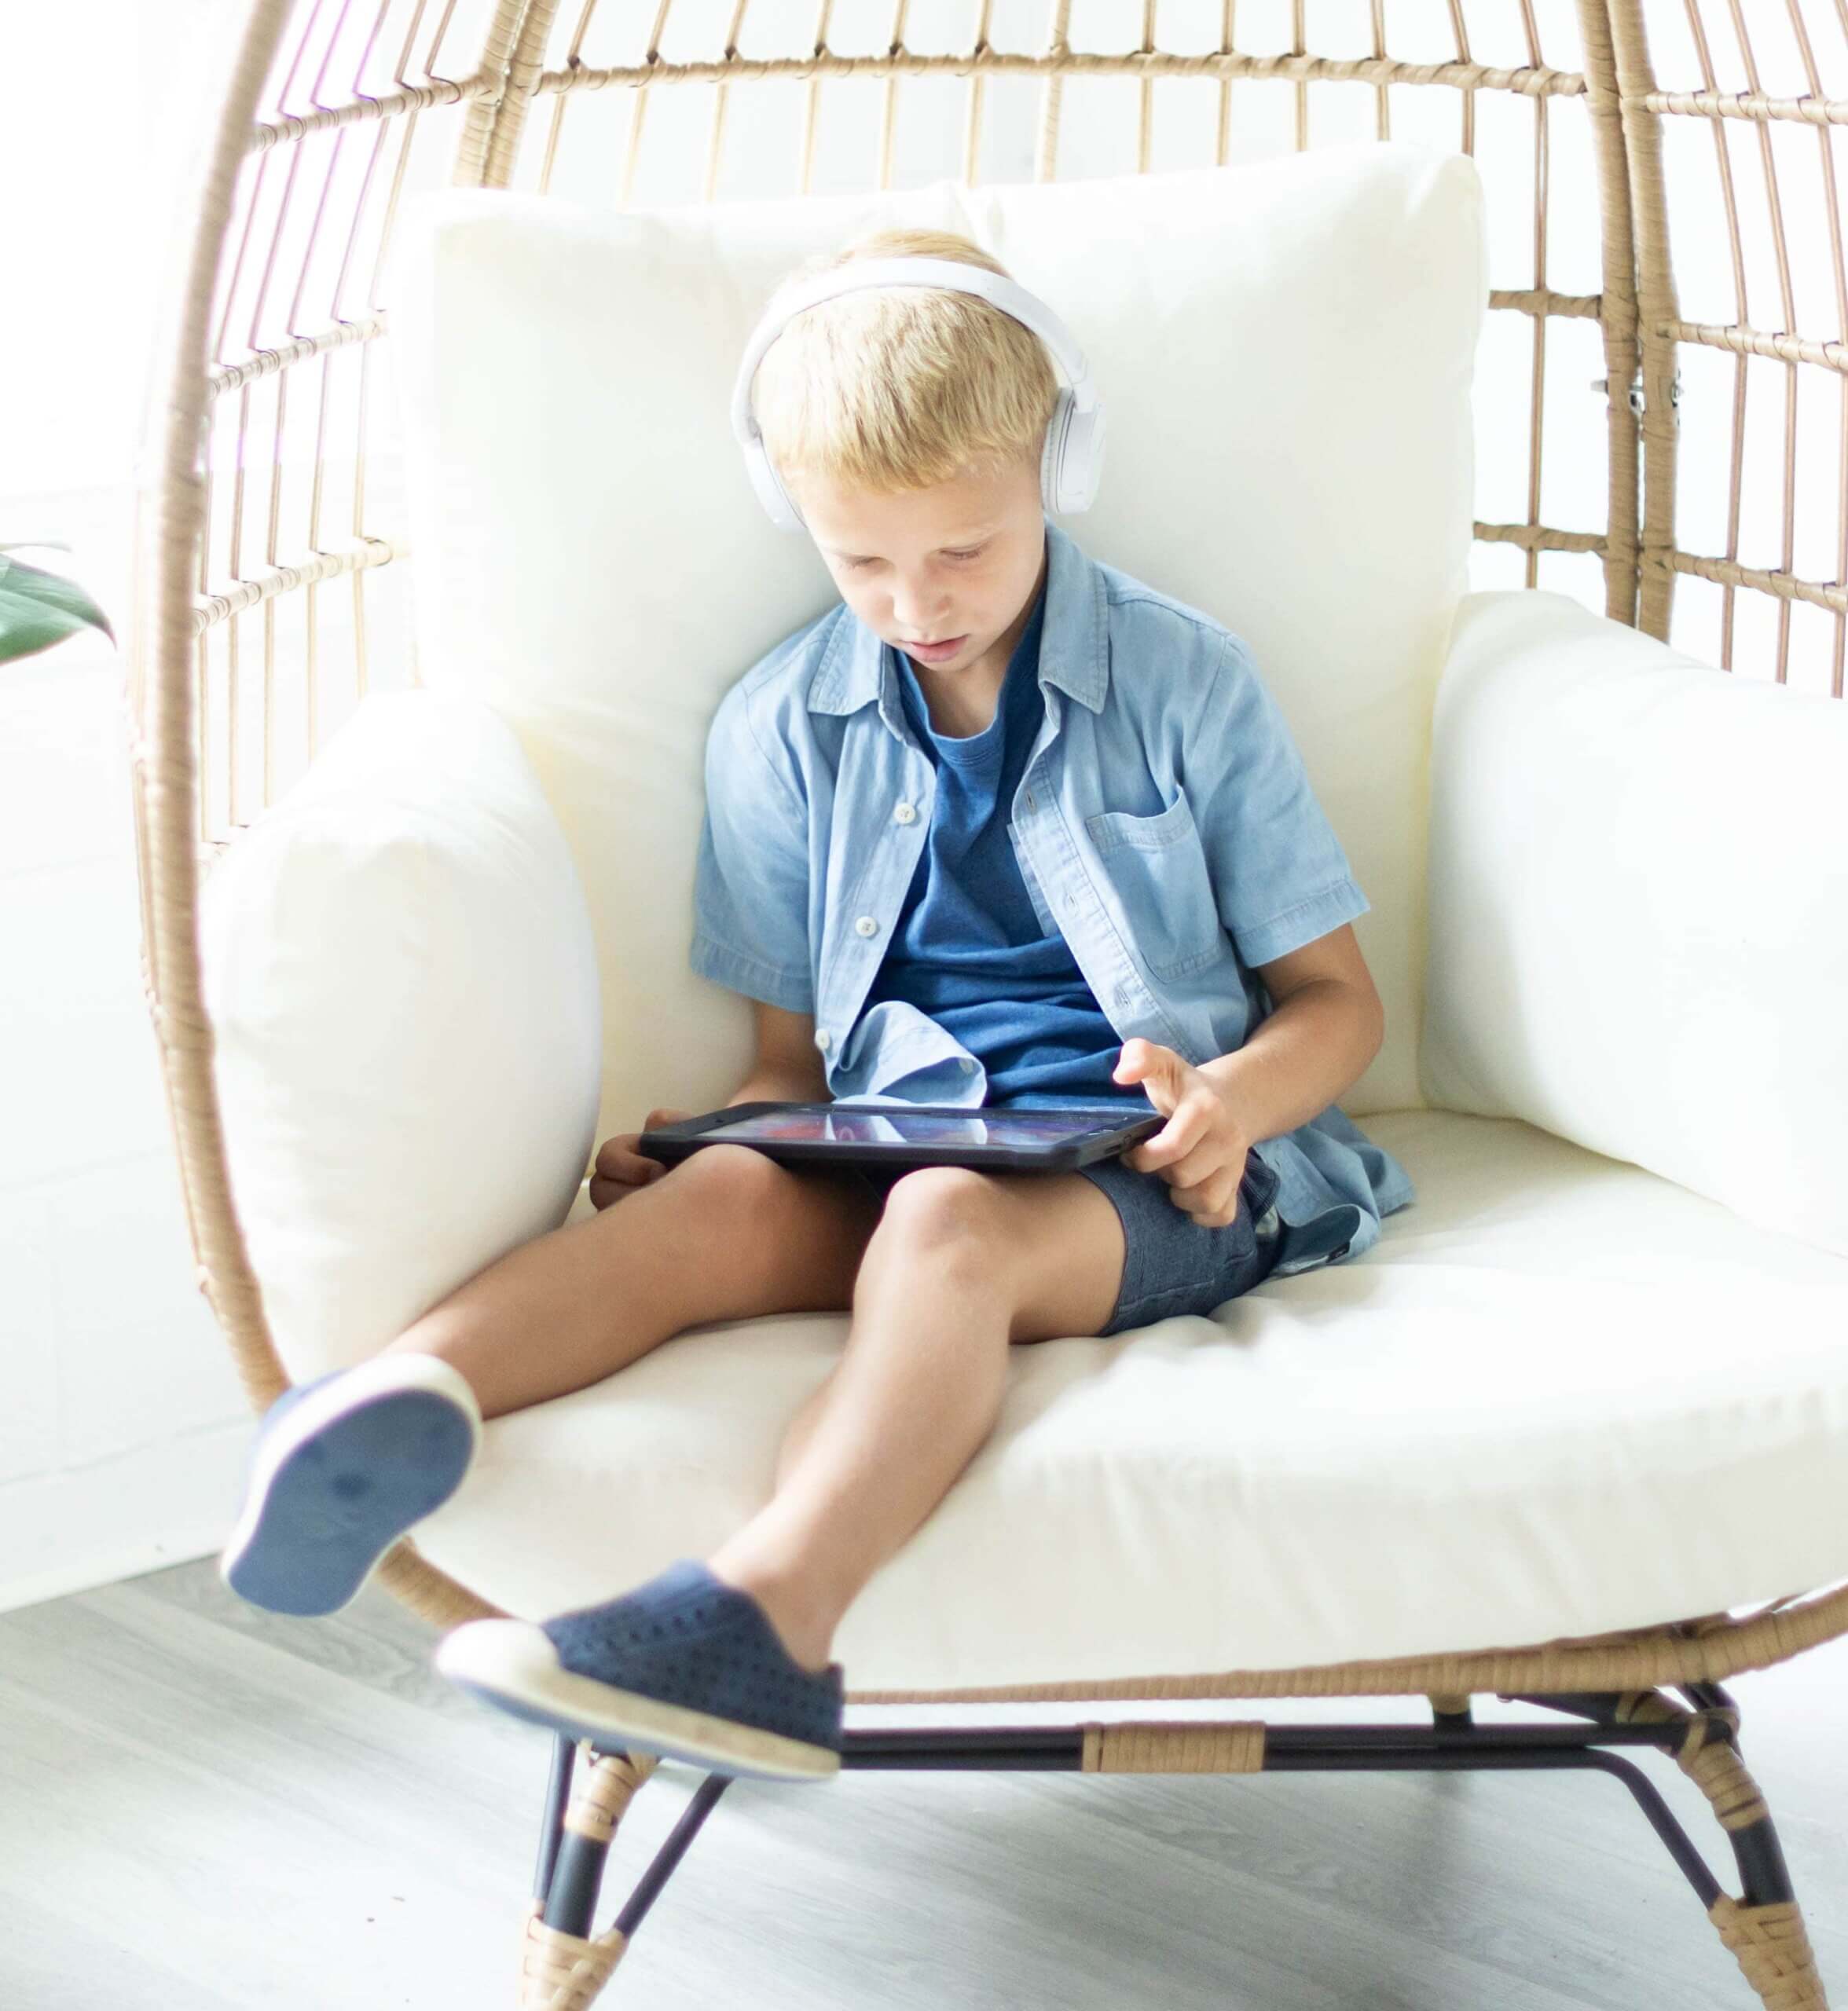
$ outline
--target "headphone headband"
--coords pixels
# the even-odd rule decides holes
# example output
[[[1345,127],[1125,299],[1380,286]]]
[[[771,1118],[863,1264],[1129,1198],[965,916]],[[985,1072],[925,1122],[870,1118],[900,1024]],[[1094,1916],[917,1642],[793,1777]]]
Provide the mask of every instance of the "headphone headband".
[[[1047,507],[1076,511],[1087,507],[1094,491],[1101,456],[1102,413],[1085,357],[1065,324],[1046,302],[1010,278],[963,261],[923,257],[856,259],[789,287],[775,295],[747,341],[732,397],[732,423],[756,489],[772,518],[784,528],[802,529],[802,520],[771,462],[751,406],[752,384],[758,364],[790,319],[826,300],[867,288],[910,285],[960,292],[981,298],[1025,325],[1039,337],[1069,380],[1061,390],[1048,429],[1042,465],[1042,497]]]

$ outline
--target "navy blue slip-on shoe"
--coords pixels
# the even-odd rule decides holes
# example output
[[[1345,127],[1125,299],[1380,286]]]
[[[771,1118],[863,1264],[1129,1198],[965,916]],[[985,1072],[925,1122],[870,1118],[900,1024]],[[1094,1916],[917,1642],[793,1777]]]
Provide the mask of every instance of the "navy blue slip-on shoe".
[[[244,1600],[270,1610],[296,1616],[325,1616],[353,1602],[398,1537],[453,1495],[469,1469],[482,1434],[482,1417],[471,1387],[460,1372],[434,1355],[389,1350],[348,1369],[334,1371],[284,1391],[263,1416],[247,1463],[245,1504],[219,1561],[221,1578]]]
[[[764,1609],[746,1592],[724,1582],[698,1560],[682,1559],[634,1591],[603,1604],[570,1611],[537,1625],[515,1619],[478,1620],[456,1627],[438,1644],[435,1666],[454,1683],[514,1716],[598,1745],[637,1748],[728,1773],[789,1780],[830,1777],[840,1769],[845,1676],[838,1661],[815,1672],[790,1657]]]

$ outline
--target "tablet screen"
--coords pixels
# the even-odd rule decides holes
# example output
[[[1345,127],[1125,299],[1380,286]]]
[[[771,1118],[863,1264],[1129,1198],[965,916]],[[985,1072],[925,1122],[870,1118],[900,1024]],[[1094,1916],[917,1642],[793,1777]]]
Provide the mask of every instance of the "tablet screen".
[[[1127,1108],[1120,1117],[1105,1112],[1072,1115],[1056,1112],[973,1110],[965,1115],[908,1111],[893,1107],[847,1111],[837,1107],[812,1111],[789,1111],[759,1115],[711,1128],[701,1137],[713,1141],[762,1139],[820,1142],[852,1141],[926,1145],[992,1145],[1014,1147],[1071,1140],[1131,1122],[1138,1113]]]

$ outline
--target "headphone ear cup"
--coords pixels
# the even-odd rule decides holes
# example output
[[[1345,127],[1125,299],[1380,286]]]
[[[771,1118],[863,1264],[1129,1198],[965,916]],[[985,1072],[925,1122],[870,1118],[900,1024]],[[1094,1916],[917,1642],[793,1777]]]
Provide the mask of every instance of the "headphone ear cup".
[[[785,489],[760,436],[754,432],[745,450],[746,466],[754,490],[772,522],[779,529],[793,531],[804,529],[804,522],[794,504]]]
[[[1046,427],[1041,463],[1040,484],[1043,507],[1048,511],[1062,511],[1066,506],[1059,500],[1073,403],[1069,387],[1061,386],[1058,390],[1054,406]]]
[[[1087,411],[1069,409],[1058,469],[1058,510],[1073,514],[1088,510],[1096,497],[1101,474],[1104,434],[1104,408],[1100,401]]]

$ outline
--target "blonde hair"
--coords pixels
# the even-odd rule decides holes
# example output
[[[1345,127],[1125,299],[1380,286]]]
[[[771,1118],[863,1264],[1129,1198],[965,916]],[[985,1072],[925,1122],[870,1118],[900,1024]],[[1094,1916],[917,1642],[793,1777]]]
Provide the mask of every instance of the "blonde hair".
[[[753,405],[768,452],[783,480],[815,471],[846,485],[889,494],[930,485],[962,472],[1039,456],[1059,383],[1041,339],[1012,317],[980,298],[933,287],[867,288],[821,302],[792,317],[765,353],[755,372]],[[898,228],[878,230],[807,262],[785,280],[784,288],[861,258],[920,256],[960,260],[1010,278],[1006,267],[974,240],[953,231]]]

